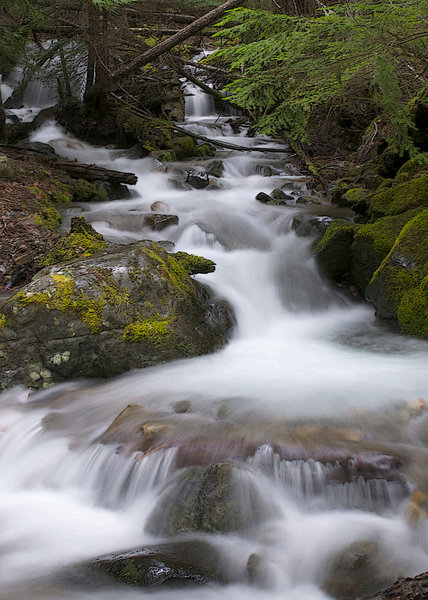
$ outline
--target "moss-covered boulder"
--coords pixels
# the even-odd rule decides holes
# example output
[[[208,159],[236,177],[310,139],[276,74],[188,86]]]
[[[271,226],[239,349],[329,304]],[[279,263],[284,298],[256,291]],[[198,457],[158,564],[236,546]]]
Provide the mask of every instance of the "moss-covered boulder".
[[[428,174],[423,175],[401,183],[401,177],[395,178],[393,187],[383,188],[377,192],[370,198],[368,212],[372,218],[378,218],[384,216],[401,214],[413,208],[428,207]]]
[[[392,247],[403,226],[418,213],[418,209],[412,210],[400,215],[381,218],[372,223],[355,227],[353,241],[351,248],[351,257],[350,270],[352,281],[357,287],[361,294],[364,296],[366,288],[374,273],[381,263]]]
[[[268,519],[278,515],[277,509],[269,498],[264,497],[248,470],[236,463],[224,461],[212,464],[207,467],[195,466],[177,474],[175,478],[166,485],[157,505],[149,517],[147,524],[148,531],[154,534],[174,535],[179,533],[192,532],[224,533],[244,530],[260,524]]]
[[[367,296],[375,305],[377,315],[382,318],[397,321],[402,332],[408,334],[423,338],[428,338],[428,210],[423,210],[416,215],[404,226],[391,249],[373,276],[367,289]]]
[[[171,161],[191,157],[197,155],[195,141],[192,137],[175,132],[168,121],[152,117],[141,117],[133,113],[124,107],[118,113],[116,117],[116,123],[123,136],[131,143],[138,142],[145,152],[168,162]]]
[[[165,361],[198,355],[213,351],[226,342],[233,320],[230,309],[224,302],[212,299],[207,289],[189,276],[202,270],[206,273],[215,266],[213,262],[182,253],[169,255],[160,245],[150,240],[101,252],[93,256],[46,268],[37,274],[32,281],[19,292],[0,305],[0,311],[7,325],[0,328],[0,369],[5,374],[0,384],[4,388],[17,383],[39,387],[47,387],[53,382],[84,376],[109,377],[133,368],[149,366]]]
[[[322,238],[316,246],[315,251],[316,258],[323,272],[328,276],[334,280],[339,280],[349,271],[351,263],[351,248],[353,241],[356,226],[348,221],[341,219],[337,219],[330,224]]]
[[[86,257],[90,256],[105,249],[107,245],[102,236],[82,217],[72,217],[70,231],[66,236],[61,237],[51,250],[45,256],[42,261],[42,266],[50,266],[61,262],[65,262],[81,256]]]

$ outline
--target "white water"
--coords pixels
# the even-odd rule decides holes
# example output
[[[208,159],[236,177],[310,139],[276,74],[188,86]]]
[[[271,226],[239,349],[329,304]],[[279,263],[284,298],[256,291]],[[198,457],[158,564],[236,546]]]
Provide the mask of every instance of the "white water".
[[[286,156],[218,151],[225,164],[224,176],[218,180],[218,189],[202,190],[177,189],[176,183],[189,168],[204,167],[206,160],[168,164],[168,173],[157,173],[152,159],[131,160],[73,139],[52,122],[33,134],[33,140],[51,143],[60,155],[135,173],[140,177],[132,199],[73,207],[70,214],[82,214],[109,239],[123,244],[137,239],[172,240],[178,249],[214,259],[217,265],[216,273],[197,277],[232,304],[238,321],[231,342],[219,353],[134,372],[98,386],[63,386],[28,397],[25,392],[16,389],[0,396],[0,554],[0,583],[3,597],[17,585],[13,598],[114,600],[118,592],[69,590],[46,584],[25,584],[25,580],[80,560],[153,542],[143,528],[164,482],[169,481],[176,449],[160,450],[145,457],[116,454],[115,447],[99,445],[97,439],[127,404],[139,403],[159,417],[187,421],[192,417],[173,415],[173,403],[189,399],[196,419],[195,434],[224,418],[226,424],[244,428],[268,422],[273,431],[295,420],[304,424],[332,419],[344,426],[361,414],[363,419],[389,419],[395,423],[397,410],[416,397],[427,397],[427,344],[392,334],[376,325],[371,307],[351,303],[321,279],[310,251],[310,241],[297,237],[291,229],[292,218],[301,208],[277,208],[259,204],[254,195],[282,186],[289,194],[306,187],[306,179],[290,173]],[[316,462],[281,461],[264,445],[247,463],[253,479],[276,507],[269,520],[244,535],[208,536],[222,551],[237,583],[223,588],[212,587],[150,594],[151,599],[179,597],[212,600],[220,595],[228,600],[321,600],[327,597],[321,590],[324,573],[334,554],[357,540],[376,539],[394,572],[410,575],[427,569],[428,539],[426,528],[413,531],[403,517],[405,491],[397,482],[374,481],[327,485],[328,474],[337,467]],[[193,87],[185,126],[203,134],[237,140],[226,121],[212,114],[211,103]],[[156,200],[167,203],[169,213],[179,215],[180,224],[157,234],[142,226],[142,217]],[[244,584],[247,558],[255,552],[263,555],[267,590]],[[240,144],[273,146],[273,141],[239,137]],[[146,592],[132,590],[120,592],[121,598],[140,600]],[[274,167],[274,176],[264,177],[259,167],[268,164]],[[319,212],[327,215],[331,209],[326,205]]]

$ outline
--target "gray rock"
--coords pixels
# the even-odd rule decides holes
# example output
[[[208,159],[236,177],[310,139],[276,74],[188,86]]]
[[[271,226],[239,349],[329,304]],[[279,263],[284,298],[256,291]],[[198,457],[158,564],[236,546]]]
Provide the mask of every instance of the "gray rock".
[[[239,464],[225,461],[212,464],[207,467],[191,467],[180,473],[166,485],[157,505],[149,517],[147,528],[149,532],[157,535],[161,534],[172,535],[185,532],[197,532],[222,533],[245,530],[260,524],[266,520],[278,515],[277,509],[269,498],[263,497],[250,472]]]
[[[179,219],[176,215],[160,214],[151,214],[144,217],[144,224],[149,227],[154,231],[160,231],[170,226],[174,225],[178,225]]]
[[[310,196],[302,196],[298,198],[297,197],[296,204],[315,205],[320,205],[321,203],[318,199]]]
[[[44,155],[51,156],[55,155],[55,151],[53,147],[48,144],[40,142],[19,141],[14,146],[20,149],[31,153],[40,154]]]
[[[218,178],[223,177],[224,167],[223,161],[219,160],[214,160],[209,162],[207,166],[206,171],[210,176]]]
[[[187,174],[186,182],[196,189],[203,189],[209,186],[209,178],[207,172],[203,171],[194,171],[190,170]]]
[[[269,195],[263,192],[259,192],[256,196],[256,200],[257,200],[260,202],[267,204],[272,202],[273,200],[273,198]]]
[[[294,201],[294,197],[292,195],[286,194],[285,193],[282,189],[278,188],[275,188],[271,193],[272,198],[276,200],[287,201]]]
[[[154,365],[165,361],[212,352],[225,343],[233,323],[232,311],[224,302],[212,299],[206,289],[190,277],[189,273],[213,270],[214,262],[184,253],[170,255],[159,245],[150,241],[144,241],[45,269],[37,274],[21,291],[0,304],[0,312],[3,322],[0,328],[0,369],[3,375],[0,385],[2,389],[18,383],[38,388],[77,377],[110,377],[131,369]]]
[[[322,216],[317,216],[301,214],[295,216],[292,222],[292,227],[293,229],[299,237],[311,237],[318,238],[323,235],[332,221],[332,217]]]

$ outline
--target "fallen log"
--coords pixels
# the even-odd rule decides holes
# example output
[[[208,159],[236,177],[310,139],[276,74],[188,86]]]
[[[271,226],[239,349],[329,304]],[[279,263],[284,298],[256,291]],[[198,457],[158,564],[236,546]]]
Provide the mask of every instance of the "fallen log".
[[[90,165],[83,163],[62,159],[58,159],[56,162],[57,166],[61,168],[72,178],[79,178],[91,181],[99,180],[115,184],[121,184],[134,185],[137,183],[138,179],[135,174],[127,172],[121,172],[108,169],[95,165]]]

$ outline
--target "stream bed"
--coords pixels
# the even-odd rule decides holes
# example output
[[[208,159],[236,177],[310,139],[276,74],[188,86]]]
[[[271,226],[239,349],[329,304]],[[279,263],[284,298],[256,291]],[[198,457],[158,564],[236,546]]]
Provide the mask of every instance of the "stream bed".
[[[210,98],[189,84],[184,127],[191,132],[248,146],[248,153],[218,149],[215,159],[221,161],[224,171],[204,189],[193,189],[185,183],[187,171],[203,171],[213,158],[168,163],[166,170],[151,158],[135,160],[120,151],[93,147],[72,137],[51,121],[32,135],[32,140],[51,144],[59,155],[139,175],[128,199],[74,206],[66,210],[64,225],[72,216],[83,215],[109,241],[124,244],[143,239],[170,240],[180,250],[214,260],[216,272],[196,277],[232,305],[237,321],[230,343],[217,353],[134,371],[107,382],[72,382],[31,394],[18,387],[0,395],[0,595],[3,600],[110,600],[173,599],[277,600],[321,600],[345,593],[333,579],[351,578],[347,556],[376,563],[375,582],[413,575],[428,569],[428,528],[426,519],[415,522],[408,518],[409,497],[417,489],[428,490],[427,455],[428,348],[426,342],[399,336],[375,322],[372,307],[352,300],[322,278],[311,254],[311,238],[297,236],[292,225],[296,215],[315,214],[328,219],[339,211],[330,205],[276,207],[259,203],[254,196],[280,188],[293,198],[311,194],[309,181],[290,166],[287,152],[276,154],[251,151],[251,146],[281,147],[274,139],[245,137],[245,128],[235,133],[227,117],[216,114]],[[154,545],[171,539],[153,525],[156,509],[174,478],[202,453],[201,439],[210,442],[210,462],[230,460],[240,469],[235,488],[237,507],[247,526],[221,533],[197,531],[191,539],[212,544],[224,581],[203,586],[144,589],[106,586],[90,579],[71,583],[60,575],[66,567],[104,555]],[[161,444],[148,453],[122,451],[116,444],[99,442],[112,423],[129,406],[138,405],[152,424],[174,429],[177,443]],[[158,233],[143,223],[153,204],[180,221]],[[379,463],[379,456],[398,457],[397,469]],[[177,462],[181,446],[186,446],[187,462]],[[355,457],[364,455],[367,465],[361,470]],[[370,577],[357,569],[357,578]]]

